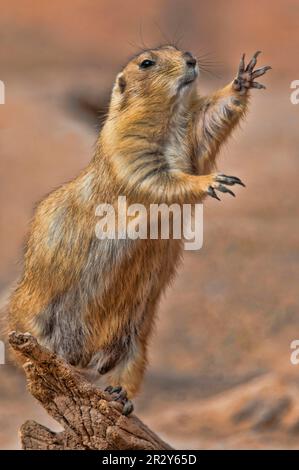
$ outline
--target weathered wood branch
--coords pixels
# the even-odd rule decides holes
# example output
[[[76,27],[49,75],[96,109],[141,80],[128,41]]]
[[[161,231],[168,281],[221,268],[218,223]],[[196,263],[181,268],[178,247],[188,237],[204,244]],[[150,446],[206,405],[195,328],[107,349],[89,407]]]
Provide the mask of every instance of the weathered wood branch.
[[[122,405],[112,400],[111,396],[90,383],[84,378],[72,367],[56,355],[40,345],[34,337],[28,334],[12,332],[9,337],[10,346],[26,361],[23,366],[26,374],[29,391],[41,404],[49,414],[63,427],[63,431],[56,433],[33,421],[28,421],[23,424],[20,431],[21,440],[23,449],[65,450],[69,449],[120,450],[130,449],[135,450],[165,450],[171,448],[134,415],[127,417],[121,414]]]

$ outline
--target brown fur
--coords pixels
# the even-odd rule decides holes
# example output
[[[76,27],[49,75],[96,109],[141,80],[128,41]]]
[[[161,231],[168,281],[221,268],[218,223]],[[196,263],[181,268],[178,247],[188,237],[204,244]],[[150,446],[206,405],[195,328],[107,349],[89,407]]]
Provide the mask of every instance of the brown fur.
[[[240,94],[231,84],[209,97],[199,96],[194,82],[179,88],[187,72],[184,54],[170,45],[144,52],[129,62],[115,82],[108,116],[98,139],[95,155],[88,167],[75,179],[52,193],[39,204],[32,222],[25,258],[23,276],[11,299],[9,311],[10,328],[33,333],[39,340],[73,364],[81,367],[96,366],[102,375],[107,372],[111,385],[122,385],[132,397],[138,390],[145,370],[148,339],[152,331],[158,303],[162,293],[173,277],[182,253],[182,242],[178,240],[98,240],[95,236],[95,207],[101,203],[115,204],[119,195],[126,195],[128,203],[141,202],[145,204],[165,202],[192,203],[202,201],[209,187],[215,183],[215,159],[221,145],[246,111],[248,94]],[[139,68],[140,61],[150,58],[156,61],[155,67],[143,70]]]

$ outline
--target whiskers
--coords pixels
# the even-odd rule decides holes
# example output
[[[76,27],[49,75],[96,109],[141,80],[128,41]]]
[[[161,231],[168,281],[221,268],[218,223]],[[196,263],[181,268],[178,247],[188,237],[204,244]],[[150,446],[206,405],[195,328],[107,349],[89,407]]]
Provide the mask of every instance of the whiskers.
[[[220,73],[223,66],[223,63],[216,60],[214,55],[210,52],[203,52],[201,49],[196,55],[198,65],[200,72],[209,76],[219,79],[221,78],[221,73]]]

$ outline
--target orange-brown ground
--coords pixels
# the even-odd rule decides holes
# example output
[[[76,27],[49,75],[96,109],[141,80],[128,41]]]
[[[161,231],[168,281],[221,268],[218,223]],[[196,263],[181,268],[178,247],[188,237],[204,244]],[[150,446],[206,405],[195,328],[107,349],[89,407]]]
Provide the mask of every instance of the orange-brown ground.
[[[246,182],[248,188],[238,190],[236,199],[223,196],[221,204],[214,200],[206,201],[204,213],[204,247],[198,252],[188,252],[175,283],[162,302],[155,336],[152,343],[150,365],[142,393],[136,403],[138,415],[177,448],[299,448],[299,367],[290,364],[290,342],[299,337],[298,284],[299,265],[298,180],[299,158],[299,107],[290,103],[290,82],[299,78],[298,57],[299,4],[296,0],[254,1],[212,0],[208,2],[151,0],[147,2],[128,0],[124,12],[121,1],[65,0],[46,2],[8,0],[1,2],[0,26],[1,36],[0,60],[1,77],[6,86],[6,104],[0,107],[1,195],[0,285],[3,299],[17,275],[22,243],[34,203],[46,193],[64,181],[73,177],[90,159],[95,138],[95,126],[85,102],[98,100],[100,109],[105,103],[115,74],[137,47],[129,43],[145,42],[149,46],[166,41],[162,33],[174,40],[183,34],[182,46],[196,54],[209,52],[212,74],[203,74],[200,83],[204,94],[232,80],[242,52],[263,51],[260,62],[273,65],[273,71],[263,80],[268,91],[254,92],[247,120],[222,152],[218,167],[225,173],[237,175]],[[25,392],[23,375],[12,366],[0,366],[0,448],[18,448],[17,428],[25,419],[36,419],[46,424],[53,424],[36,402]]]

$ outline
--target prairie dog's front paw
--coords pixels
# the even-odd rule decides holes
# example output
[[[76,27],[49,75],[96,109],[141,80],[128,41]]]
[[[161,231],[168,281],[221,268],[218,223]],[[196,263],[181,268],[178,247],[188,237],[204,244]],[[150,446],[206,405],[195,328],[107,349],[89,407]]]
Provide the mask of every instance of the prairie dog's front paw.
[[[245,94],[250,88],[265,89],[266,87],[262,84],[254,81],[254,79],[263,75],[269,70],[271,69],[271,66],[266,66],[259,68],[255,70],[254,69],[257,63],[257,58],[261,51],[257,51],[254,55],[246,67],[245,64],[245,54],[243,54],[240,63],[237,76],[233,82],[233,88],[241,94]]]
[[[238,177],[232,176],[227,176],[223,174],[216,174],[213,176],[213,180],[207,189],[207,194],[212,197],[221,200],[216,192],[216,190],[221,192],[230,194],[235,197],[235,193],[225,186],[232,186],[236,184],[240,185],[244,187],[245,187],[245,185]]]

